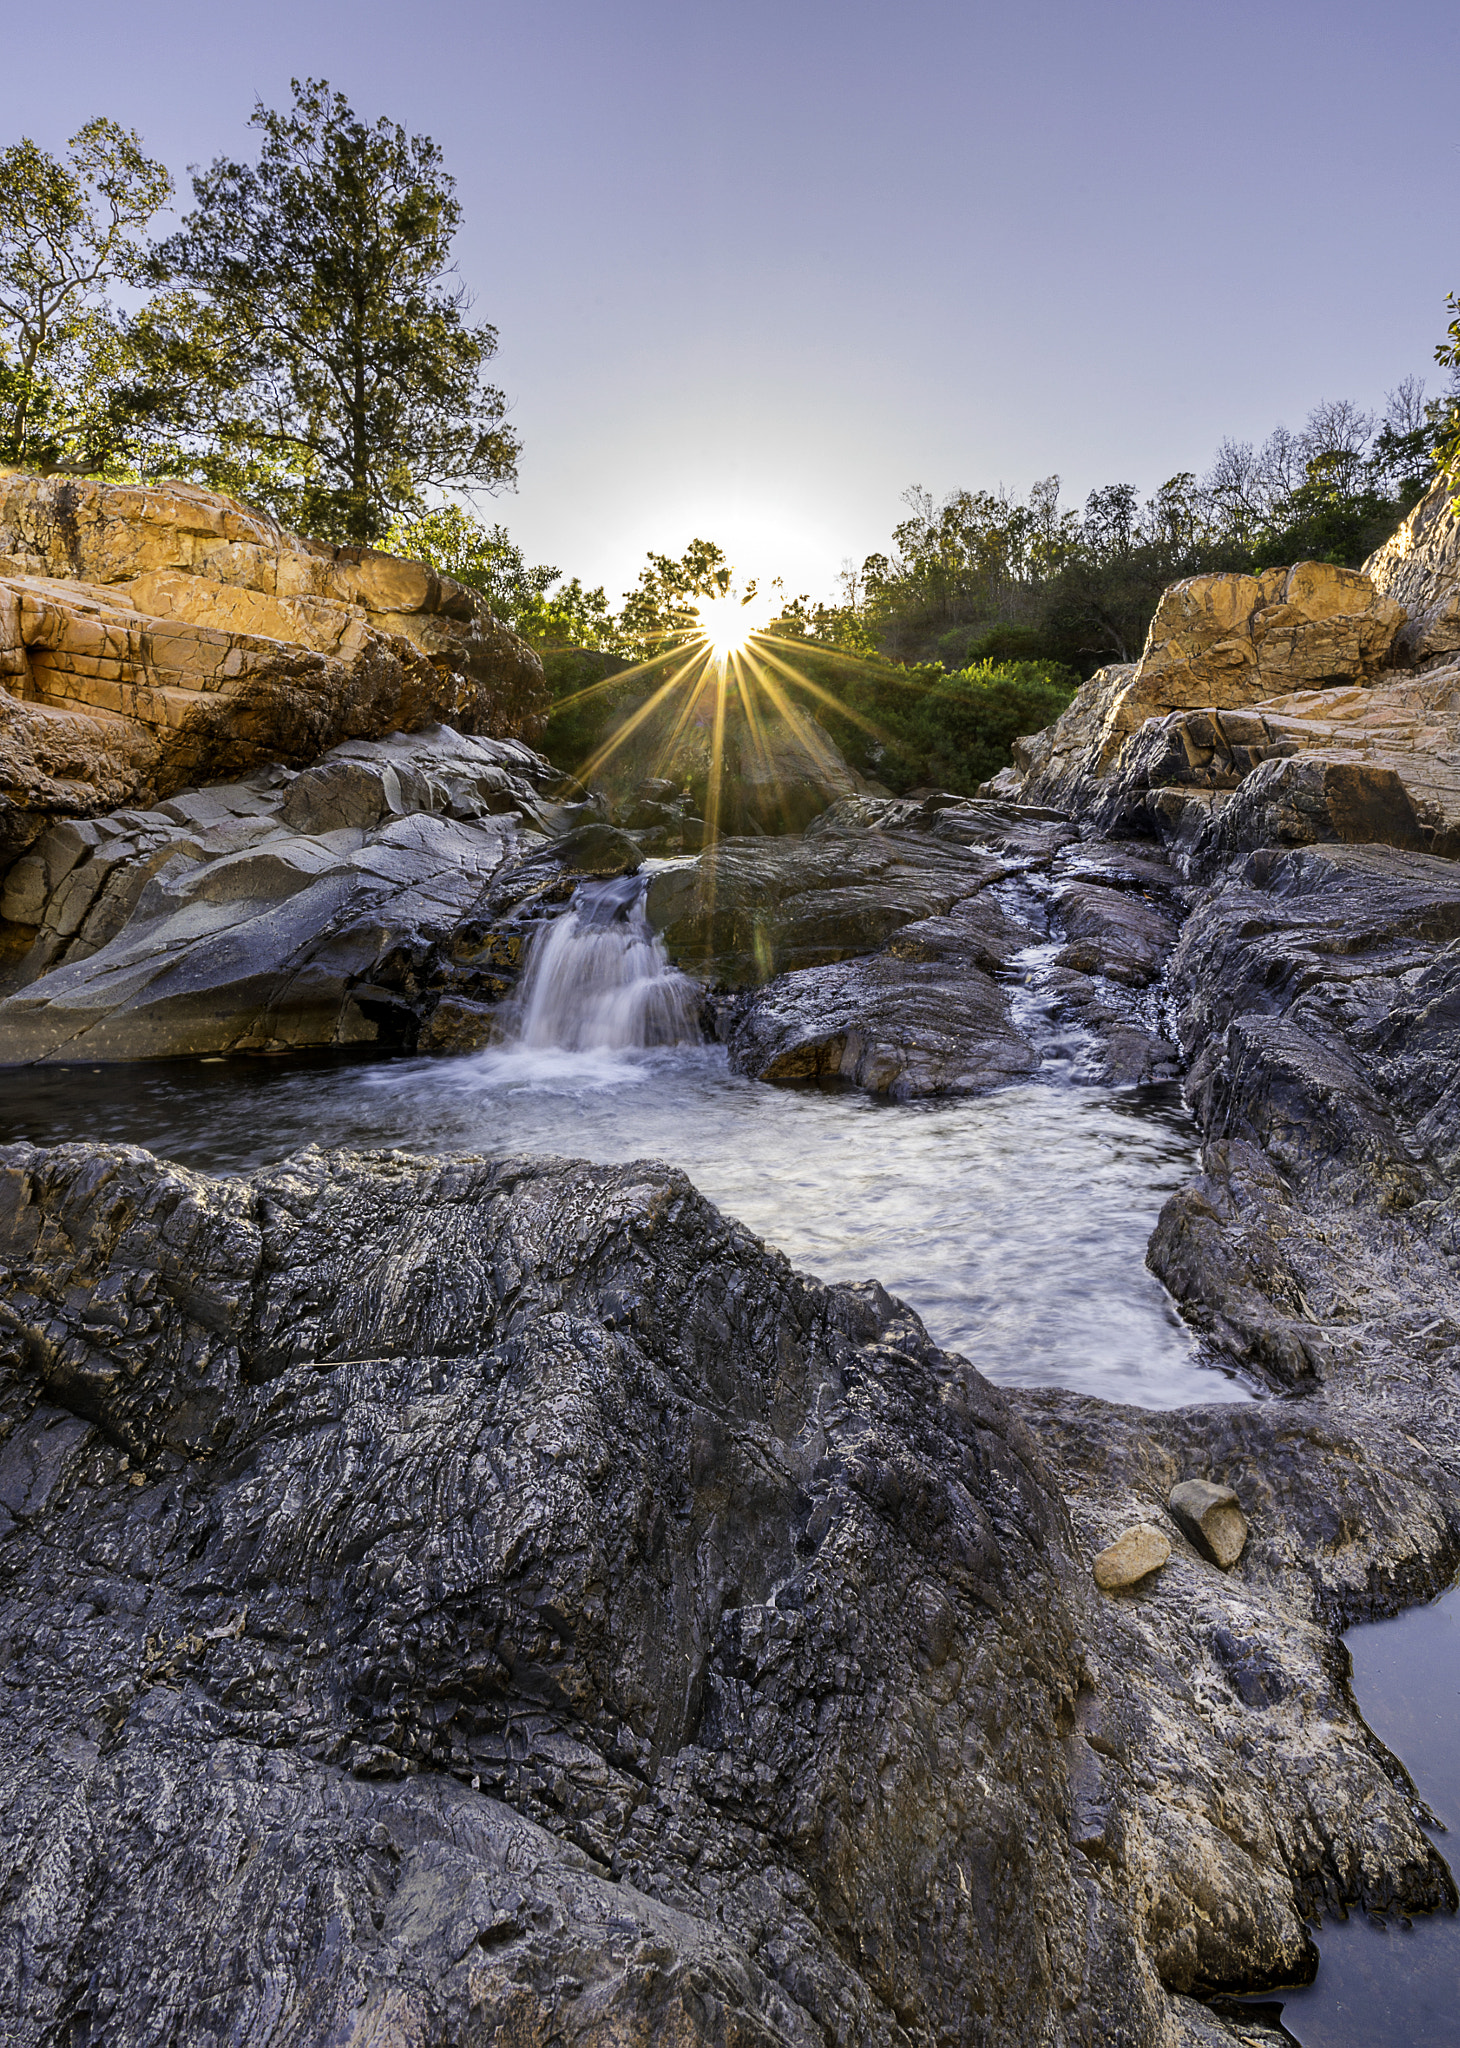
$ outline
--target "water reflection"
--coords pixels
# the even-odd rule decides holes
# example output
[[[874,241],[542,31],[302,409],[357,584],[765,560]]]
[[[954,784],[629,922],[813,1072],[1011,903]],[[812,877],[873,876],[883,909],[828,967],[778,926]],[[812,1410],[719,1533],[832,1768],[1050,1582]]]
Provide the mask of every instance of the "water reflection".
[[[1302,1991],[1283,1994],[1282,2024],[1306,2048],[1455,2048],[1460,2041],[1460,1918],[1443,1915],[1424,1917],[1407,1930],[1395,1921],[1382,1928],[1358,1913],[1345,1924],[1326,1922],[1316,1935],[1321,1961],[1316,1983]],[[1446,1832],[1435,1833],[1437,1845],[1450,1861],[1460,1829],[1460,1591],[1459,1586],[1435,1603],[1348,1632],[1355,1694],[1370,1726],[1404,1763]]]

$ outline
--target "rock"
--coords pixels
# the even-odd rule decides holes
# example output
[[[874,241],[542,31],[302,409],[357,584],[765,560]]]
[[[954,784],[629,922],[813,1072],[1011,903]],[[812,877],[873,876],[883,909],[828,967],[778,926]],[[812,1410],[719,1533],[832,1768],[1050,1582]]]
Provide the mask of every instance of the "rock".
[[[790,973],[771,982],[736,1010],[726,1036],[733,1068],[764,1081],[839,1079],[894,1100],[981,1093],[1037,1070],[1040,1055],[1011,1020],[1006,993],[973,963],[976,940],[963,957],[950,956],[943,941],[937,961],[901,958],[895,953]],[[928,920],[946,927],[953,920]]]
[[[429,1047],[473,1043],[466,1020],[512,987],[522,944],[483,903],[504,869],[522,877],[505,897],[528,892],[535,871],[522,858],[536,848],[562,893],[571,892],[544,832],[555,820],[539,790],[556,782],[552,766],[516,743],[473,739],[437,726],[417,735],[347,743],[296,776],[283,769],[175,797],[161,807],[54,825],[9,872],[3,914],[36,928],[30,950],[10,973],[11,994],[0,1004],[0,1038],[9,1061],[130,1060],[341,1045],[410,1046],[444,994],[466,1005],[427,1037]],[[638,849],[606,826],[592,825],[555,843],[593,859],[603,834],[639,862]]]
[[[1130,726],[1159,706],[1162,712],[1185,706],[1236,707],[1274,695],[1274,678],[1289,690],[1366,679],[1382,667],[1404,618],[1403,607],[1381,592],[1361,573],[1318,562],[1303,562],[1290,569],[1273,569],[1256,576],[1225,574],[1195,576],[1168,587],[1157,607],[1131,690],[1116,716]]]
[[[643,863],[643,851],[630,836],[608,824],[588,823],[575,828],[556,840],[551,849],[551,857],[559,867],[573,874],[605,878],[637,872]]]
[[[273,760],[302,766],[340,742],[448,721],[463,732],[537,738],[547,704],[540,662],[473,594],[423,566],[361,549],[331,547],[289,534],[266,516],[194,486],[133,487],[0,471],[0,796],[0,859],[23,850],[58,815],[92,815],[128,802],[149,805],[199,781],[233,779]]]
[[[1171,1554],[1170,1540],[1158,1529],[1144,1522],[1127,1530],[1094,1557],[1092,1569],[1097,1585],[1106,1592],[1122,1590],[1139,1582],[1166,1564]]]
[[[1015,742],[1016,791],[1023,801],[1093,812],[1105,827],[1156,834],[1179,845],[1210,820],[1212,793],[1231,791],[1261,764],[1313,749],[1338,750],[1374,782],[1398,777],[1415,813],[1397,829],[1444,833],[1460,825],[1460,777],[1434,755],[1432,725],[1454,730],[1455,685],[1380,674],[1405,614],[1359,573],[1306,562],[1258,576],[1215,575],[1192,578],[1167,588],[1153,619],[1140,664],[1098,671],[1048,732]],[[1370,796],[1353,805],[1342,776],[1333,785],[1336,802],[1324,810],[1334,837],[1356,832],[1387,811]],[[1205,812],[1194,819],[1187,791],[1200,791]]]
[[[0,1990],[5,2038],[36,2048],[81,1995],[118,2047],[268,2024],[343,2036],[370,2007],[405,2038],[561,2040],[814,2048],[832,2012],[853,2041],[1062,2039],[1065,1986],[1094,1979],[1117,1994],[1140,2042],[1162,2039],[1166,1994],[1068,1842],[1061,1721],[1076,1687],[1078,1623],[1060,1569],[1062,1516],[1009,1404],[876,1288],[828,1289],[802,1277],[663,1167],[308,1153],[258,1176],[207,1181],[127,1148],[6,1153],[0,1282],[10,1327],[30,1333],[0,1360],[0,1415],[61,1413],[68,1426],[6,1547],[7,1710],[0,1731],[0,1931],[25,1959]],[[1017,1871],[966,1906],[969,1871]]]
[[[1409,661],[1420,662],[1460,651],[1460,514],[1455,507],[1456,478],[1442,475],[1407,516],[1393,536],[1364,563],[1364,572],[1381,594],[1401,605],[1408,616],[1397,637],[1396,651]]]
[[[1165,960],[1176,940],[1177,927],[1161,910],[1130,893],[1078,879],[1062,883],[1054,892],[1053,907],[1068,936],[1058,958],[1060,965],[1084,974],[1098,974],[1132,987],[1144,987],[1160,979]]]
[[[424,1024],[417,1042],[417,1050],[423,1053],[454,1054],[478,1050],[492,1043],[500,1034],[496,1004],[447,995],[437,1003]]]
[[[930,947],[939,942],[926,921],[943,917],[990,886],[1027,867],[1044,866],[1077,835],[1063,823],[995,804],[965,803],[954,809],[887,800],[857,799],[827,811],[802,839],[720,841],[697,862],[680,862],[655,873],[646,908],[676,965],[717,987],[753,987],[787,970],[842,961],[876,951],[905,926],[918,925]],[[957,950],[967,954],[972,928],[965,917]]]
[[[1200,1553],[1224,1570],[1229,1570],[1240,1558],[1247,1536],[1247,1524],[1236,1495],[1230,1488],[1199,1480],[1182,1481],[1170,1492],[1169,1505],[1173,1517]]]
[[[1163,1414],[991,1388],[874,1285],[830,1289],[804,1278],[662,1166],[307,1152],[256,1174],[210,1180],[122,1146],[10,1147],[0,1168],[0,1498],[12,1503],[0,1613],[8,1647],[0,1755],[0,1933],[22,1960],[0,1983],[5,2038],[39,2048],[81,1996],[118,2048],[271,2022],[338,2034],[373,2006],[406,2038],[549,2038],[654,2043],[814,2048],[832,2011],[865,2048],[923,2040],[1074,2044],[1090,2010],[1119,2013],[1130,2048],[1189,2038],[1186,1993],[1294,1980],[1313,1967],[1304,1917],[1344,1898],[1411,1911],[1454,1903],[1447,1875],[1355,1712],[1319,1605],[1415,1540],[1436,1566],[1431,1465],[1395,1487],[1333,1406],[1270,1403]],[[1110,1502],[1206,1459],[1259,1475],[1274,1541],[1263,1580],[1214,1581],[1201,1600],[1100,1601],[1076,1560]]]

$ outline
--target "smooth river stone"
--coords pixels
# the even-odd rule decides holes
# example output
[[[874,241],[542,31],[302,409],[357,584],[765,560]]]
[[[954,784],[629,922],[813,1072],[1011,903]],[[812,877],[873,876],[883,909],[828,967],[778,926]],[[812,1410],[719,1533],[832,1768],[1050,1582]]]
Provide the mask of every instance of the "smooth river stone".
[[[1224,1570],[1230,1569],[1240,1557],[1247,1537],[1247,1522],[1234,1492],[1229,1488],[1198,1480],[1181,1482],[1169,1496],[1169,1509],[1181,1528],[1201,1554]]]
[[[1138,1524],[1126,1531],[1094,1558],[1093,1567],[1096,1582],[1104,1591],[1115,1591],[1133,1585],[1164,1565],[1171,1555],[1171,1542],[1160,1530],[1148,1524]]]

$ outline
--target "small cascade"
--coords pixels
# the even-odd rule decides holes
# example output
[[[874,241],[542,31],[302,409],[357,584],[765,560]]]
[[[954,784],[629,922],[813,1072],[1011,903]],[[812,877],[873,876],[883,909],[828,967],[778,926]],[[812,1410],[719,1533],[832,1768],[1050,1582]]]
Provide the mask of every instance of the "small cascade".
[[[699,1043],[699,992],[693,981],[673,968],[646,915],[647,877],[627,876],[579,885],[568,909],[534,936],[522,982],[504,1033],[504,1046],[569,1052],[620,1051]]]

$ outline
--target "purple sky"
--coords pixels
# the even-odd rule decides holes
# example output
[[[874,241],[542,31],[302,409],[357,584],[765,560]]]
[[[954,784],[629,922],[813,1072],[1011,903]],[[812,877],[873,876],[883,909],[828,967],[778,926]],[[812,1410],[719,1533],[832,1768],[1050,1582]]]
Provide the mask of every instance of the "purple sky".
[[[651,548],[678,553],[694,534],[721,541],[743,571],[829,595],[841,560],[886,544],[906,486],[1015,486],[1058,470],[1070,500],[1105,481],[1152,487],[1179,468],[1204,469],[1223,433],[1256,439],[1328,396],[1374,405],[1408,372],[1429,377],[1447,290],[1460,288],[1460,7],[1452,0],[1285,0],[1200,6],[1181,0],[780,1],[580,0],[331,6],[251,0],[248,7],[75,1],[8,15],[4,142],[25,131],[52,148],[97,111],[136,127],[182,182],[187,164],[253,147],[245,124],[255,96],[283,105],[291,75],[325,75],[366,117],[385,112],[442,143],[466,210],[459,268],[502,335],[497,369],[525,447],[520,492],[486,504],[530,553],[619,592]]]

